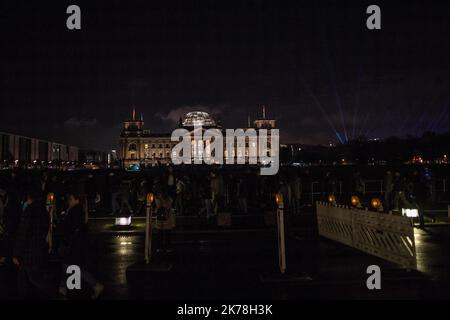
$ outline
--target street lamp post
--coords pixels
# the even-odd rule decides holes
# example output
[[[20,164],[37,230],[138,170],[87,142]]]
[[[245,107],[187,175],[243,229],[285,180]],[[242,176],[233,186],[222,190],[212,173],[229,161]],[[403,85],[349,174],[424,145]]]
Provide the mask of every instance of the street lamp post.
[[[275,274],[267,273],[260,273],[260,279],[262,282],[283,283],[287,282],[294,283],[308,281],[312,280],[310,276],[304,272],[300,274],[296,274],[291,272],[287,275],[286,270],[287,269],[286,262],[285,232],[284,215],[284,201],[283,196],[280,192],[275,195],[275,199],[277,207],[277,223],[278,245],[278,261],[280,272]]]
[[[145,261],[148,265],[151,259],[152,243],[152,218],[153,214],[152,205],[154,200],[154,196],[153,193],[148,193],[146,199],[146,217],[145,238]]]
[[[284,274],[286,270],[286,262],[285,239],[284,216],[284,204],[283,195],[280,193],[276,194],[277,212],[277,220],[278,240],[279,266],[281,274]]]
[[[153,204],[155,200],[155,197],[153,193],[148,193],[146,197],[146,213],[145,236],[144,261],[141,260],[127,267],[127,277],[132,274],[139,274],[143,272],[167,272],[171,270],[172,264],[162,260],[162,259],[152,259],[152,244],[153,222]]]
[[[49,227],[47,237],[49,249],[49,254],[52,250],[53,242],[53,224],[54,220],[55,202],[55,197],[54,193],[48,193],[47,195],[46,204],[46,208],[49,215]]]

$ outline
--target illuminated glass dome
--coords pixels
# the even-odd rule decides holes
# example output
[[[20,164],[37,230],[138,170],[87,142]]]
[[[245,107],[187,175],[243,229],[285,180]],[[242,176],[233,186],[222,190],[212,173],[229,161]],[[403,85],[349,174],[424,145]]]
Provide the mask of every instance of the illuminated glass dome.
[[[206,112],[198,111],[193,111],[195,112],[190,112],[186,114],[184,121],[181,124],[185,127],[202,126],[207,127],[213,127],[217,125],[210,115]]]

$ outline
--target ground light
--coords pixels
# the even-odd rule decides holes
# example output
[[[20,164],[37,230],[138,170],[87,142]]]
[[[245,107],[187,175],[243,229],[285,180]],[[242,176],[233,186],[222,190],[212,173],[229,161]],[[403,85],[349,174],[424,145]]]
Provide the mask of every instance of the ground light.
[[[402,208],[402,215],[411,218],[415,218],[419,216],[418,209],[404,208]]]
[[[131,216],[127,217],[119,217],[115,219],[115,225],[118,226],[130,226],[131,224]]]

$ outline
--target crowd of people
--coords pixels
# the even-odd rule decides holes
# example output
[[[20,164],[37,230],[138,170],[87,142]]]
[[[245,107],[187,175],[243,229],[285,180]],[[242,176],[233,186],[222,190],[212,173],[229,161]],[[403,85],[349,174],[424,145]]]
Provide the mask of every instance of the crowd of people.
[[[58,171],[3,171],[0,175],[0,268],[17,268],[17,293],[20,298],[26,296],[32,287],[44,292],[50,292],[43,275],[49,256],[53,255],[59,259],[61,266],[59,294],[63,296],[67,294],[65,287],[65,271],[70,264],[83,267],[82,278],[92,289],[92,298],[98,297],[103,290],[103,286],[87,269],[88,215],[145,215],[146,194],[154,193],[158,233],[158,251],[171,252],[170,230],[175,226],[175,216],[200,216],[211,222],[220,212],[231,212],[235,214],[251,215],[275,209],[275,193],[283,194],[285,212],[289,215],[301,215],[304,207],[313,205],[314,181],[320,186],[320,196],[315,200],[326,200],[329,195],[337,195],[348,200],[352,194],[364,198],[366,190],[365,181],[358,171],[342,179],[328,170],[317,183],[317,176],[313,178],[309,169],[284,171],[275,176],[260,176],[257,170],[249,169],[234,170],[214,167],[180,168],[170,166],[136,173],[115,170],[75,172],[71,174]],[[385,174],[383,186],[383,204],[385,211],[397,211],[402,207],[419,208],[433,200],[434,194],[431,172],[414,170],[410,175],[388,170]],[[46,202],[48,194],[53,194],[51,208]],[[423,226],[423,214],[420,222]]]
[[[103,286],[89,271],[87,267],[87,213],[83,204],[83,195],[75,189],[66,190],[63,198],[58,199],[59,202],[64,201],[64,211],[59,212],[58,221],[55,211],[51,210],[47,200],[49,179],[46,172],[42,174],[41,179],[34,181],[29,176],[25,183],[18,178],[17,172],[13,171],[1,182],[0,193],[0,276],[5,277],[12,274],[16,275],[15,280],[17,290],[11,294],[20,298],[34,297],[34,293],[38,292],[39,296],[52,297],[63,297],[67,294],[66,287],[66,270],[69,265],[76,265],[83,269],[81,277],[84,282],[92,286],[92,298],[96,298],[103,292]],[[47,276],[47,267],[51,256],[58,257],[61,265],[60,284],[59,288],[53,287]],[[2,289],[0,294],[6,294]],[[6,282],[4,278],[0,282]],[[56,184],[56,180],[51,180]],[[11,268],[15,271],[11,273]]]
[[[424,168],[421,172],[415,169],[408,173],[401,173],[397,171],[386,170],[379,193],[382,199],[383,211],[386,212],[401,214],[402,208],[417,209],[419,215],[420,225],[423,229],[424,223],[424,215],[423,213],[425,208],[433,205],[436,197],[435,184],[432,173],[428,168]],[[366,193],[366,182],[361,175],[359,171],[356,171],[351,178],[351,181],[346,182],[347,189],[343,190],[342,183],[332,173],[327,172],[323,181],[322,196],[325,202],[329,195],[343,195],[348,200],[343,202],[347,205],[353,195],[357,196],[361,199],[365,199],[367,203],[370,199]],[[370,198],[374,196],[373,192],[370,192]]]
[[[57,171],[1,171],[0,180],[0,268],[15,268],[17,272],[17,296],[26,298],[34,289],[53,297],[55,293],[45,276],[49,257],[55,257],[60,261],[61,269],[59,295],[63,296],[67,294],[65,283],[67,266],[76,265],[82,268],[82,280],[92,287],[92,298],[98,297],[103,290],[103,285],[90,273],[87,265],[88,243],[88,227],[89,215],[143,215],[147,193],[152,192],[155,196],[155,211],[157,216],[158,240],[158,251],[171,252],[170,230],[174,227],[174,215],[197,215],[210,220],[223,210],[249,214],[260,208],[274,207],[272,196],[280,190],[285,190],[289,180],[280,181],[278,177],[263,177],[249,171],[238,172],[203,169],[188,172],[168,167],[161,170],[137,174],[116,170],[110,170],[102,172],[86,171],[70,174]],[[298,180],[293,179],[290,184],[296,185],[297,199],[300,199],[301,187]]]

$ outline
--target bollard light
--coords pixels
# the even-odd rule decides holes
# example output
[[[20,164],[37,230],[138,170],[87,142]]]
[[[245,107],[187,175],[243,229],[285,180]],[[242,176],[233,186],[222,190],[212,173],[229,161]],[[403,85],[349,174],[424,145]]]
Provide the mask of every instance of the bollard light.
[[[115,219],[115,225],[118,226],[130,226],[131,224],[131,216],[127,217],[119,217]]]
[[[54,193],[48,193],[47,196],[47,204],[49,205],[54,203],[55,199],[55,197]]]
[[[360,200],[358,196],[352,196],[351,199],[351,204],[354,206],[359,206],[360,204]]]
[[[417,218],[419,215],[418,209],[402,208],[402,215],[411,218]]]
[[[154,199],[154,194],[152,193],[148,193],[146,198],[146,202],[147,206],[149,206],[153,203]]]
[[[283,203],[283,195],[281,193],[277,193],[275,197],[277,206],[280,207]]]
[[[336,202],[336,197],[333,195],[329,195],[328,198],[328,202],[331,204],[335,204]]]
[[[372,208],[376,209],[380,209],[382,205],[380,199],[376,198],[375,198],[371,200],[371,204]]]

